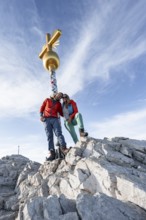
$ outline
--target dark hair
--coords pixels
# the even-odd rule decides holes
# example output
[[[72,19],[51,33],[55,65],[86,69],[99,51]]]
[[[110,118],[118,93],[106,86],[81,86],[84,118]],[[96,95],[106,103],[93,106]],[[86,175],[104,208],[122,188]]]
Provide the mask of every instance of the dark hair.
[[[63,96],[61,97],[69,99],[69,96],[67,94],[63,94]]]

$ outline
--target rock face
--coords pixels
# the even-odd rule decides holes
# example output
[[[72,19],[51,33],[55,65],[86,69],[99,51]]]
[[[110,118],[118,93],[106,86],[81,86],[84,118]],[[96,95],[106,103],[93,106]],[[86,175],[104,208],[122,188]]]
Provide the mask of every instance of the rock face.
[[[9,156],[3,157],[0,161],[0,220],[11,220],[15,219],[18,215],[19,208],[20,204],[19,205],[20,200],[19,197],[18,188],[19,182],[25,180],[23,179],[28,178],[28,173],[24,176],[25,170],[29,167],[29,171],[31,174],[31,169],[30,167],[37,167],[34,171],[35,174],[40,166],[40,164],[35,162],[32,162],[27,158],[20,155],[11,155],[13,156]]]
[[[0,160],[0,219],[7,220],[70,220],[111,220],[115,219],[122,220],[146,220],[146,141],[134,140],[122,137],[98,139],[89,138],[84,138],[73,147],[69,151],[64,160],[57,159],[51,162],[46,162],[42,165],[31,161],[24,157],[17,155],[8,156]]]

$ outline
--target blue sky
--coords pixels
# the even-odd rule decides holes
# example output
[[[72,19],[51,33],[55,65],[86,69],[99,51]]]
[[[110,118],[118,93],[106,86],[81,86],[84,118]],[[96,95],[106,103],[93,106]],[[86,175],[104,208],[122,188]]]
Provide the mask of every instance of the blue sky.
[[[56,51],[60,58],[60,66],[56,73],[58,86],[58,90],[67,93],[77,102],[79,110],[83,115],[85,127],[92,137],[99,138],[121,136],[137,139],[146,139],[146,88],[145,84],[146,80],[146,15],[145,11],[146,5],[146,0],[72,0],[42,0],[0,0],[0,100],[0,157],[7,155],[17,154],[19,145],[21,154],[35,161],[43,162],[47,152],[47,144],[46,137],[43,125],[39,120],[39,108],[43,101],[51,92],[50,81],[50,77],[48,73],[43,67],[42,61],[38,57],[45,42],[45,36],[47,32],[52,33],[57,29],[62,29],[62,34],[60,40],[60,44]],[[68,146],[74,146],[71,138],[64,128],[62,119],[62,127]]]

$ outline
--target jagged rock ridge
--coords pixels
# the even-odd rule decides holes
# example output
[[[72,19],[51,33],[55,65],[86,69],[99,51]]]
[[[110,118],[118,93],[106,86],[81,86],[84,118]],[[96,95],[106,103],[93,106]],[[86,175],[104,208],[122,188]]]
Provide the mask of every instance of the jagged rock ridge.
[[[124,220],[146,220],[146,141],[133,140],[121,137],[111,139],[105,138],[104,139],[84,138],[73,147],[66,156],[65,160],[58,159],[51,162],[46,162],[42,165],[31,161],[24,157],[19,155],[14,155],[5,157],[0,160],[0,220],[58,220],[111,220],[115,219]]]

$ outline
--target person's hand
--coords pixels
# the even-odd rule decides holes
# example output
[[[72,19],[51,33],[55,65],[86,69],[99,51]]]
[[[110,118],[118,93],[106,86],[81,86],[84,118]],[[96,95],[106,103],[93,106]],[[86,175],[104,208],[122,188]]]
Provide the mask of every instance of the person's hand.
[[[72,119],[69,117],[68,121],[67,119],[68,123],[71,123]]]
[[[45,120],[46,119],[42,116],[41,115],[40,119],[43,123]]]

